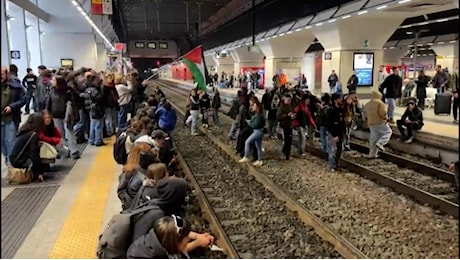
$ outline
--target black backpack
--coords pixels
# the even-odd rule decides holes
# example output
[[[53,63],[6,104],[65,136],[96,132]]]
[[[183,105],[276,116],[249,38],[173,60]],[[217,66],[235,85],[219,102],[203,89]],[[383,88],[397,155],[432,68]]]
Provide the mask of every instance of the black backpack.
[[[132,243],[132,237],[135,223],[137,218],[143,213],[145,213],[151,210],[161,210],[158,205],[151,204],[146,205],[142,205],[137,208],[131,208],[113,216],[102,233],[99,237],[99,242],[96,253],[97,259],[126,259],[126,254],[128,249]],[[137,205],[144,190],[144,186],[142,186],[135,197],[133,205]]]
[[[125,145],[127,138],[131,136],[126,132],[121,132],[119,136],[117,137],[113,147],[113,154],[115,161],[119,164],[124,165],[127,161],[128,156]]]

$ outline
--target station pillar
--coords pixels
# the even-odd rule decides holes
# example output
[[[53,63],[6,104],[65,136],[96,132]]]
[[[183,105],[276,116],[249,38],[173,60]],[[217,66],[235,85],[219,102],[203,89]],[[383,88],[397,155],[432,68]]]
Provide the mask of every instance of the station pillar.
[[[361,87],[356,91],[365,93],[371,92],[372,88],[377,89],[378,85],[378,67],[383,64],[383,46],[393,33],[400,25],[404,19],[404,16],[398,15],[374,15],[370,16],[365,15],[341,20],[312,28],[314,34],[323,46],[325,50],[323,54],[322,67],[321,93],[330,92],[328,78],[332,70],[336,72],[342,85],[343,92],[347,93],[346,84],[354,69],[357,70],[357,75],[362,83],[366,82],[367,87]]]
[[[443,69],[444,68],[447,68],[450,72],[453,71],[458,71],[458,48],[459,46],[457,41],[456,43],[446,44],[439,44],[431,46],[431,47],[434,51],[436,54],[436,65],[441,65]]]
[[[1,0],[1,10],[0,8],[1,14],[1,65],[3,66],[7,66],[11,63],[10,56],[9,39],[7,22],[6,11],[6,0]]]
[[[258,46],[265,56],[265,85],[268,87],[272,87],[273,83],[272,79],[274,75],[281,72],[285,74],[288,82],[293,82],[301,74],[302,60],[306,51],[311,44],[315,37],[311,31],[300,31],[291,33],[283,37],[279,37],[271,39],[258,43]]]
[[[11,17],[8,21],[10,29],[8,33],[9,40],[10,46],[10,51],[14,51],[13,55],[10,54],[11,64],[15,64],[18,68],[18,76],[21,77],[26,74],[26,70],[29,66],[29,53],[27,41],[27,37],[25,19],[25,10],[15,5],[10,2],[7,4],[11,5],[7,11],[7,15]]]

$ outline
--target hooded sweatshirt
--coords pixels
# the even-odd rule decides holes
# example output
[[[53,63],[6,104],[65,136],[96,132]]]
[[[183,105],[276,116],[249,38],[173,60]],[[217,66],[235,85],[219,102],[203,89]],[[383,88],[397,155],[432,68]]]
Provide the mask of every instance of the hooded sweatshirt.
[[[370,125],[380,125],[386,123],[387,117],[387,112],[385,104],[382,101],[382,95],[380,92],[376,91],[372,91],[372,99],[364,106],[363,111],[367,120],[367,124]]]
[[[142,236],[133,242],[129,248],[127,252],[127,258],[130,259],[167,259],[168,257],[166,250],[162,247],[160,242],[153,228],[152,228],[146,235]]]
[[[151,204],[158,205],[161,210],[151,210],[142,215],[140,218],[135,220],[133,232],[133,241],[134,241],[146,234],[151,228],[156,220],[164,216],[173,214],[183,216],[182,209],[186,202],[187,188],[187,183],[185,179],[181,178],[166,178],[159,181],[157,186],[158,198],[150,200],[147,204]]]
[[[17,128],[21,121],[21,107],[25,106],[26,100],[25,90],[23,87],[20,80],[16,77],[12,77],[6,82],[2,82],[2,90],[1,107],[2,111],[7,106],[11,106],[11,113],[2,116],[2,122],[9,122],[14,121]]]

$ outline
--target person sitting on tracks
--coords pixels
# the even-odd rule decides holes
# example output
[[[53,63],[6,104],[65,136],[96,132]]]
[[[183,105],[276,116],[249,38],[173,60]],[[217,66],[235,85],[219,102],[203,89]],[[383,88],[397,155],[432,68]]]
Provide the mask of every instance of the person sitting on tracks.
[[[191,231],[190,223],[178,216],[173,215],[160,218],[153,223],[153,228],[149,229],[148,233],[136,240],[129,248],[127,252],[128,259],[182,259],[186,259],[190,258],[188,254],[193,250],[199,247],[207,247],[214,242],[214,237],[206,233],[204,234],[199,234]]]
[[[158,162],[157,155],[152,151],[153,145],[153,141],[147,142],[144,137],[152,138],[146,136],[142,136],[137,139],[131,151],[128,156],[127,163],[123,167],[122,173],[119,177],[119,184],[117,189],[117,193],[122,205],[123,210],[130,208],[132,202],[137,193],[142,185],[144,178],[145,172],[148,166],[152,163]]]
[[[156,112],[156,116],[155,116],[158,121],[158,124],[159,128],[168,133],[172,132],[175,129],[177,120],[177,115],[175,110],[168,101],[165,101],[162,106],[158,108]]]
[[[136,205],[136,207],[145,203],[153,199],[159,198],[157,186],[160,181],[165,178],[169,178],[169,173],[165,164],[163,163],[153,163],[148,166],[146,172],[145,176],[145,180],[143,181],[144,189],[140,197],[139,201],[139,205]]]
[[[384,151],[384,146],[391,140],[392,131],[390,127],[387,122],[387,112],[386,107],[382,100],[382,94],[377,91],[372,91],[372,99],[363,107],[365,117],[370,131],[369,144],[370,147],[369,152],[369,158],[376,158],[378,154],[378,150]]]
[[[424,125],[423,120],[423,114],[422,110],[417,107],[415,100],[412,99],[408,101],[406,109],[400,120],[397,120],[397,126],[400,133],[401,134],[400,141],[404,141],[406,143],[411,143],[413,140],[413,136],[414,136],[413,132],[421,129]],[[408,133],[403,129],[406,128],[407,132]]]
[[[244,163],[249,161],[249,156],[251,145],[254,144],[257,151],[257,159],[255,163],[254,161],[254,166],[263,166],[262,155],[262,142],[264,133],[263,130],[265,126],[265,119],[263,111],[263,105],[258,101],[257,97],[253,97],[251,100],[250,110],[254,113],[250,120],[248,120],[248,125],[252,131],[251,135],[245,140],[244,157],[238,162]]]
[[[161,130],[156,130],[152,132],[151,137],[153,138],[155,147],[159,152],[159,158],[160,162],[165,164],[166,166],[167,164],[168,171],[170,174],[174,172],[177,162],[176,158],[177,154],[174,148],[171,137],[166,133]]]

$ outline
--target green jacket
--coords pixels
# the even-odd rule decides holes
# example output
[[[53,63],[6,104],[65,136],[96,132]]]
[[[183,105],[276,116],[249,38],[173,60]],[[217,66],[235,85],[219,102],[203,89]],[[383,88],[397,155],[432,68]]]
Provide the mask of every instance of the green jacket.
[[[265,118],[263,114],[254,114],[251,118],[248,125],[253,129],[263,129],[265,126]]]

